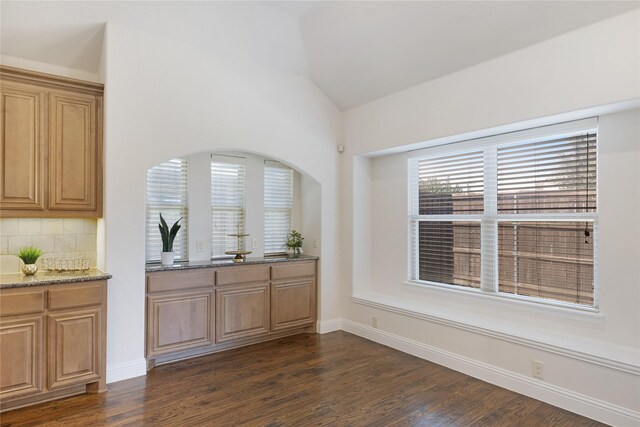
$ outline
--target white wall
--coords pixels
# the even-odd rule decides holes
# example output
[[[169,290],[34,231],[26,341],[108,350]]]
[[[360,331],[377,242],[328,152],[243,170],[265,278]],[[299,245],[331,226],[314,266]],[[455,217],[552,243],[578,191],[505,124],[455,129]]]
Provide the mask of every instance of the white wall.
[[[340,126],[340,114],[319,90],[305,79],[241,61],[233,61],[208,55],[191,46],[115,24],[108,24],[107,31],[105,114],[106,118],[105,153],[105,186],[106,270],[114,276],[109,285],[108,344],[108,382],[143,373],[144,341],[144,184],[145,170],[169,158],[205,151],[241,151],[258,154],[285,162],[316,180],[321,186],[320,226],[322,234],[320,301],[320,320],[339,316],[334,300],[338,290],[338,206],[336,170],[338,155],[336,148]]]
[[[637,224],[640,217],[640,120],[638,110],[602,115],[600,123],[599,206],[600,224],[600,313],[594,314],[567,310],[405,284],[407,276],[407,192],[406,159],[401,155],[371,158],[366,154],[412,149],[427,146],[436,139],[460,140],[466,137],[526,127],[531,124],[585,117],[584,109],[614,111],[601,106],[633,100],[640,98],[640,35],[636,10],[347,111],[344,116],[345,156],[342,162],[343,194],[343,328],[531,396],[610,423],[621,424],[640,423],[640,277],[640,231]],[[534,380],[531,376],[532,359],[545,362],[545,381]],[[378,328],[371,328],[372,317],[378,317]]]

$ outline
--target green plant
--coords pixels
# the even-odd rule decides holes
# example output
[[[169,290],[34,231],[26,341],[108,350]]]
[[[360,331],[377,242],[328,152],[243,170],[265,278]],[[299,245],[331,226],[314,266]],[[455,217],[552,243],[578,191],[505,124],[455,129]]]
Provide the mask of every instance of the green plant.
[[[170,229],[169,228],[161,213],[160,214],[160,221],[159,228],[162,240],[163,246],[163,252],[173,252],[173,243],[176,236],[181,226],[179,223],[181,221],[182,217],[176,221]]]
[[[42,254],[41,250],[35,247],[31,246],[27,246],[20,249],[18,253],[18,257],[26,264],[35,264],[38,259]]]
[[[295,230],[291,230],[287,236],[287,240],[284,246],[289,249],[292,249],[301,248],[303,243],[304,237],[302,237],[301,233]]]

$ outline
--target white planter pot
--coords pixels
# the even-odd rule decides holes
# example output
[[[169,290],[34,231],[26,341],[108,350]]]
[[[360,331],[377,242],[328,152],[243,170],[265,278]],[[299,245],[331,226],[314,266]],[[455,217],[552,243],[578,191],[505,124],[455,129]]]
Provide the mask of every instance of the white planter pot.
[[[161,261],[163,266],[170,266],[174,264],[174,260],[175,254],[174,252],[162,252],[161,255]]]

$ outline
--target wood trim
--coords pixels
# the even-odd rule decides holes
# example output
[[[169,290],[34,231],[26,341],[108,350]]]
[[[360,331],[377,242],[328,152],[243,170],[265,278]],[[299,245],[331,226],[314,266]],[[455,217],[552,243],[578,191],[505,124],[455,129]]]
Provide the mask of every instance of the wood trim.
[[[66,90],[79,91],[95,95],[101,95],[104,91],[104,84],[65,77],[58,76],[46,73],[39,72],[17,68],[4,65],[0,65],[0,80],[26,82],[49,88]]]

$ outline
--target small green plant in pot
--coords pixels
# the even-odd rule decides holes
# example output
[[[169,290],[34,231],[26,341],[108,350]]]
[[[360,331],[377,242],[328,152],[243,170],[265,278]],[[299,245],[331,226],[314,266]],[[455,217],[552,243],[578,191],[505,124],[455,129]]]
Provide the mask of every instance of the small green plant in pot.
[[[302,253],[302,248],[304,237],[302,237],[301,233],[292,228],[287,237],[287,240],[284,246],[287,248],[287,254],[295,258],[299,257]]]
[[[37,272],[37,268],[36,263],[39,258],[42,254],[41,250],[32,246],[28,246],[20,249],[18,253],[18,257],[23,261],[22,272],[26,275],[33,275]]]
[[[161,257],[162,265],[173,265],[174,261],[173,243],[178,232],[181,227],[179,223],[182,219],[182,217],[176,221],[170,229],[169,228],[161,213],[160,214],[160,221],[159,228],[162,240],[163,246]]]

